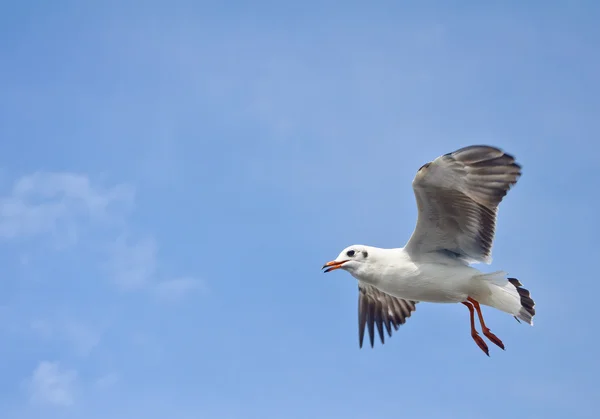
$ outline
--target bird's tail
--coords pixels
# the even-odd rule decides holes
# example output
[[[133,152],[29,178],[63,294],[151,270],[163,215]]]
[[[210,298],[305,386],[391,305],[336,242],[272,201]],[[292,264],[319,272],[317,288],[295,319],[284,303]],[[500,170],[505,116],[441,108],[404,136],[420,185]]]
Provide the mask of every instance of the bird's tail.
[[[518,320],[522,320],[533,326],[533,318],[535,315],[535,303],[531,297],[529,291],[523,287],[519,280],[515,278],[506,278],[506,273],[501,271],[485,274],[481,274],[479,278],[488,284],[488,292],[484,292],[476,300],[482,304],[493,307],[512,315]]]

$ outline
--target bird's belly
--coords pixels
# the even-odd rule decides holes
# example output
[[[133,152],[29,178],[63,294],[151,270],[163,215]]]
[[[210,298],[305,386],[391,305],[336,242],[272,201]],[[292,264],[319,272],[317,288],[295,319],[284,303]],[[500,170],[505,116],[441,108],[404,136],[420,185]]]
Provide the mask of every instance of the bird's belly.
[[[427,302],[442,303],[455,303],[465,301],[468,297],[472,282],[473,273],[469,267],[457,267],[451,267],[440,269],[440,266],[422,267],[407,276],[405,272],[401,275],[392,271],[384,273],[375,286],[385,292],[396,297],[410,300]]]

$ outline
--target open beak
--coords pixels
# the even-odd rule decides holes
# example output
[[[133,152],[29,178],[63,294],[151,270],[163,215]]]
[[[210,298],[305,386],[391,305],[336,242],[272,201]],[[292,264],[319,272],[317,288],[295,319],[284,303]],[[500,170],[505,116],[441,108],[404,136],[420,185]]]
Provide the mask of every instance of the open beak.
[[[328,262],[324,265],[323,265],[322,269],[325,269],[324,272],[325,273],[341,268],[343,264],[347,262],[347,260],[342,260],[344,261],[332,261]]]

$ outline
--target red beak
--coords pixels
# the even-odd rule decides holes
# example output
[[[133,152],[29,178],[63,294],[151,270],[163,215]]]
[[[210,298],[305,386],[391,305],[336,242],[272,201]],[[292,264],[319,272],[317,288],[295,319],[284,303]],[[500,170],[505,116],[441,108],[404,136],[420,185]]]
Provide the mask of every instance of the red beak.
[[[328,262],[324,265],[323,265],[322,269],[325,269],[324,273],[330,272],[337,269],[341,268],[343,264],[347,262],[347,260],[342,260],[344,261],[332,261]]]

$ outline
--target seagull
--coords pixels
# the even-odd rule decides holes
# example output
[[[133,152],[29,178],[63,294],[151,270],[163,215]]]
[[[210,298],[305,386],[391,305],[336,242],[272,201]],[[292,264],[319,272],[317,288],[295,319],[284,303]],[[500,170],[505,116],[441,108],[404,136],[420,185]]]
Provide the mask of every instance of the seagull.
[[[384,345],[384,327],[389,337],[410,317],[418,302],[443,303],[461,303],[469,309],[471,337],[483,352],[489,356],[488,346],[476,329],[475,318],[476,313],[484,336],[504,350],[504,343],[486,326],[481,309],[482,305],[497,309],[531,325],[535,314],[535,304],[528,290],[515,278],[508,277],[505,271],[485,273],[471,266],[475,263],[490,264],[499,203],[521,176],[521,167],[512,156],[495,147],[474,144],[443,155],[420,167],[412,183],[418,211],[416,226],[411,237],[403,248],[387,249],[364,245],[353,245],[346,248],[334,259],[323,266],[324,271],[345,270],[358,280],[358,319],[359,347],[362,348],[366,324],[372,348],[374,344],[375,326]]]

